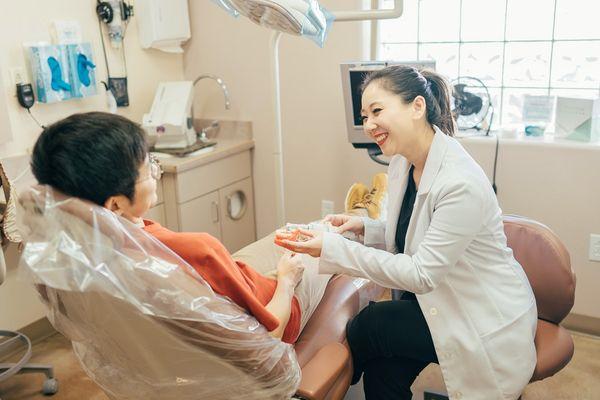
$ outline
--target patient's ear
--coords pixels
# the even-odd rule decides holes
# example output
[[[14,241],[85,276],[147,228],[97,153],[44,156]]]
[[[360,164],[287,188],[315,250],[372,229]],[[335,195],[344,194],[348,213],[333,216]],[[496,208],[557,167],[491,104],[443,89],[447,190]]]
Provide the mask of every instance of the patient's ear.
[[[122,215],[127,208],[129,204],[129,200],[126,196],[122,195],[115,195],[110,197],[104,202],[104,207],[112,211],[118,215]]]

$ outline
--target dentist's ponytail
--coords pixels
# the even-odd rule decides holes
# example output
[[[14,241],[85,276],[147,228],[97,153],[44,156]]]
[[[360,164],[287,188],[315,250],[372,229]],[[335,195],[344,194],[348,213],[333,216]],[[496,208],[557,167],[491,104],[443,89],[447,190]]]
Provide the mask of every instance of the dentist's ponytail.
[[[425,69],[420,71],[413,67],[404,65],[394,65],[371,73],[365,79],[362,84],[362,91],[370,84],[377,81],[385,89],[400,96],[405,103],[410,103],[419,95],[425,99],[427,114],[426,118],[429,123],[438,127],[446,134],[450,136],[454,136],[456,129],[455,122],[452,116],[450,98],[450,88],[448,83],[444,77],[433,71]]]
[[[427,118],[430,123],[436,125],[445,133],[451,136],[454,136],[456,129],[455,121],[452,114],[450,99],[450,88],[449,84],[443,76],[433,71],[425,69],[421,71],[422,76],[424,76],[429,85],[431,97],[431,103],[432,107],[429,108]],[[425,97],[427,102],[427,97]]]

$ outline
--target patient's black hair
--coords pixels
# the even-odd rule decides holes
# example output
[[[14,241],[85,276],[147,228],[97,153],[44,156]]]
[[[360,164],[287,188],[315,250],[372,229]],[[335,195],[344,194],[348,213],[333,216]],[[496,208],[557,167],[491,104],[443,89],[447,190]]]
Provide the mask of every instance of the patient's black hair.
[[[114,195],[124,195],[133,201],[139,168],[146,158],[148,146],[143,129],[137,124],[121,116],[100,112],[91,112],[72,115],[45,128],[39,137],[34,148],[31,163],[33,173],[39,183],[50,185],[68,195],[86,199],[103,206],[108,198]]]

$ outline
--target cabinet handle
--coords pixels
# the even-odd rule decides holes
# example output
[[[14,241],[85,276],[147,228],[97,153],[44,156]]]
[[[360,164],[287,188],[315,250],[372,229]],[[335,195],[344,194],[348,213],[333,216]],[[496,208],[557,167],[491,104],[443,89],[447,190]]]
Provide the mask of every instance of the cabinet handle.
[[[219,207],[217,202],[213,201],[211,204],[211,212],[212,222],[214,223],[218,223],[219,221]]]

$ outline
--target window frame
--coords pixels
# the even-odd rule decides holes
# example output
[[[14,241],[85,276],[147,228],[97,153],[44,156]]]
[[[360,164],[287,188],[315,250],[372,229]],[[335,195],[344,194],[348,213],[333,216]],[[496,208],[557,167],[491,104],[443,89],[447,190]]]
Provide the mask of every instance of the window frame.
[[[575,90],[589,93],[593,96],[600,97],[600,81],[597,88],[583,88],[579,86],[559,86],[553,85],[554,73],[556,73],[554,63],[555,49],[557,44],[564,43],[576,43],[581,42],[592,43],[600,43],[600,38],[577,38],[561,39],[556,37],[556,27],[558,0],[553,0],[553,11],[552,32],[550,38],[538,39],[507,39],[508,13],[510,1],[520,1],[518,0],[504,0],[504,30],[502,40],[463,40],[462,36],[463,0],[458,0],[459,13],[459,33],[458,40],[436,41],[430,41],[420,40],[421,3],[428,0],[403,0],[407,2],[412,1],[417,2],[417,32],[416,41],[401,41],[385,42],[381,39],[382,35],[381,21],[372,21],[371,52],[371,59],[382,59],[384,45],[409,45],[416,46],[417,61],[421,55],[421,46],[445,44],[458,45],[458,61],[457,76],[447,76],[451,80],[461,76],[468,76],[461,69],[461,51],[464,45],[477,44],[493,44],[502,46],[501,65],[501,80],[499,85],[486,85],[490,91],[500,91],[498,103],[494,108],[496,117],[491,129],[495,129],[506,124],[504,109],[506,92],[512,90],[533,90],[537,92],[543,91],[548,95],[553,95],[557,91],[566,90]],[[506,55],[506,47],[513,43],[533,43],[550,44],[550,49],[548,78],[545,86],[521,86],[507,84],[506,67],[507,62]],[[385,0],[379,0],[380,4]]]

